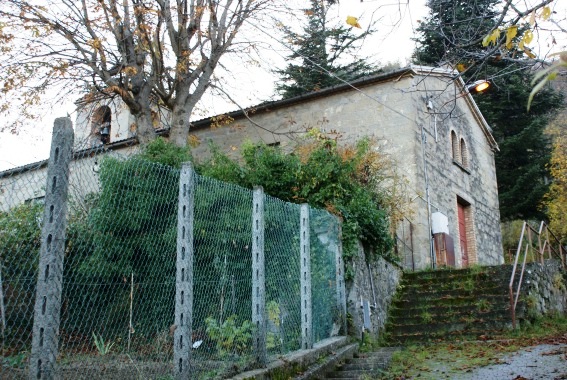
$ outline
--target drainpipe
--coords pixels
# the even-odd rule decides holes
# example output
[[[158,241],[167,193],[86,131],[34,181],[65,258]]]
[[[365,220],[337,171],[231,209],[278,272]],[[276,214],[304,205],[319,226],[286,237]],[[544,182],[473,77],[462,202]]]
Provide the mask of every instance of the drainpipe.
[[[432,233],[431,210],[431,205],[429,188],[429,184],[427,167],[426,152],[425,153],[426,136],[423,124],[421,124],[421,144],[423,160],[423,163],[425,182],[427,210],[428,229],[429,235],[429,249],[431,264],[432,268],[436,268],[436,258],[434,252]]]

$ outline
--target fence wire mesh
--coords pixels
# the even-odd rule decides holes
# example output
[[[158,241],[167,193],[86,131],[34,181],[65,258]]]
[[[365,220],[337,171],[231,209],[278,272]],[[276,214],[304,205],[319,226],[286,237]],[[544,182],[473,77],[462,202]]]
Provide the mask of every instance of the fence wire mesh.
[[[173,323],[175,276],[177,192],[179,179],[179,170],[134,158],[126,159],[96,156],[78,160],[71,173],[71,191],[60,331],[60,372],[63,377],[76,378],[78,371],[82,378],[154,378],[171,374],[172,343],[170,337],[170,327]],[[81,367],[80,371],[73,367],[79,363]]]
[[[252,308],[251,296],[252,288],[251,263],[252,259],[251,249],[252,235],[252,194],[250,190],[197,175],[195,179],[194,241],[193,364],[196,378],[221,378],[250,367],[253,361],[251,344],[252,330],[251,318]]]
[[[299,233],[300,209],[299,205],[287,203],[276,198],[265,196],[265,245],[266,297],[267,328],[266,337],[266,347],[269,355],[281,355],[301,348],[301,315]]]
[[[1,360],[1,369],[8,366],[24,372],[31,345],[33,320],[41,230],[44,208],[43,203],[47,176],[46,163],[42,162],[6,171],[0,174],[0,296]],[[0,369],[0,375],[4,370]]]
[[[341,311],[338,298],[337,269],[337,254],[340,254],[339,227],[337,218],[324,210],[310,208],[310,227],[311,261],[312,300],[313,325],[313,341],[317,342],[338,334],[342,325]]]
[[[128,158],[118,157],[102,150],[91,150],[76,156],[70,167],[68,207],[59,331],[58,371],[61,379],[173,379],[173,344],[176,274],[176,247],[179,170],[143,160],[134,155]],[[192,339],[192,379],[225,378],[255,366],[252,339],[254,328],[252,324],[252,191],[195,174],[193,306]],[[2,378],[27,379],[30,361],[42,227],[45,223],[43,198],[47,181],[45,163],[32,167],[0,173],[1,197],[0,210],[0,304],[2,335]],[[265,196],[266,348],[269,359],[301,348],[301,314],[299,233],[300,206]],[[337,296],[336,257],[340,245],[337,219],[325,211],[311,209],[311,257],[314,343],[337,334],[342,320]]]

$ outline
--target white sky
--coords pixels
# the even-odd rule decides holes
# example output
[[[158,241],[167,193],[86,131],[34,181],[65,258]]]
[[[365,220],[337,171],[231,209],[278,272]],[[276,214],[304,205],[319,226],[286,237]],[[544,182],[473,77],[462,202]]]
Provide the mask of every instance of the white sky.
[[[370,55],[371,59],[382,65],[397,61],[404,65],[408,62],[415,45],[411,39],[418,24],[418,20],[424,19],[428,13],[424,0],[399,0],[408,2],[402,4],[395,0],[341,0],[338,7],[332,9],[331,16],[335,16],[340,20],[345,20],[348,15],[357,16],[363,28],[372,19],[379,19],[378,32],[366,41],[361,52],[362,55]],[[17,135],[7,131],[0,133],[0,171],[45,159],[49,156],[50,133],[55,118],[70,114],[73,121],[75,117],[73,99],[69,99],[67,103],[57,107],[46,114],[40,122],[35,122],[20,128]],[[235,99],[241,102],[240,106],[250,106],[271,98],[274,94],[273,83],[276,78],[269,71],[277,66],[282,67],[285,62],[283,58],[291,53],[275,39],[271,39],[268,30],[264,36],[268,44],[281,55],[272,53],[260,61],[231,68],[231,75],[223,75],[231,80],[224,89]],[[206,107],[207,111],[195,114],[194,118],[198,119],[205,116],[217,114],[238,108],[215,96],[205,95],[200,108]],[[567,0],[555,0],[556,13],[553,17],[558,20],[567,20]],[[540,54],[548,52],[548,42],[540,40]],[[559,47],[565,49],[565,43]]]

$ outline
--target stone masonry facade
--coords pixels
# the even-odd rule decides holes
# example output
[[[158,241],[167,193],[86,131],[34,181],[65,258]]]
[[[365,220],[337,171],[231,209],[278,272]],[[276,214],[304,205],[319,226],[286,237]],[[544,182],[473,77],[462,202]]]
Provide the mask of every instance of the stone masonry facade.
[[[457,268],[463,266],[457,210],[457,203],[465,204],[465,222],[468,264],[494,265],[503,263],[499,210],[494,155],[497,146],[487,125],[471,97],[460,83],[452,78],[452,72],[414,68],[401,70],[356,83],[357,91],[347,86],[340,86],[297,98],[272,103],[249,110],[247,114],[236,112],[226,115],[231,121],[227,127],[211,128],[210,120],[197,121],[192,132],[202,143],[193,151],[197,157],[207,155],[207,142],[212,142],[222,150],[238,156],[240,146],[246,141],[277,144],[286,150],[296,144],[297,136],[311,128],[317,128],[322,132],[340,134],[339,143],[353,143],[365,137],[378,141],[378,150],[393,161],[397,175],[405,179],[405,192],[413,212],[406,216],[413,224],[413,259],[416,269],[430,267],[433,255],[431,249],[431,213],[438,211],[447,216],[449,233],[453,237]],[[464,153],[452,158],[451,132],[456,134]]]
[[[497,146],[487,125],[471,97],[458,80],[453,79],[454,72],[421,67],[410,67],[353,82],[355,89],[345,84],[295,98],[268,103],[243,111],[236,111],[220,117],[193,122],[191,133],[202,142],[192,153],[198,159],[208,154],[208,141],[237,157],[240,147],[247,141],[277,144],[284,149],[291,149],[303,133],[313,128],[340,136],[339,143],[353,143],[363,138],[370,138],[375,141],[380,152],[393,162],[394,172],[392,176],[403,178],[401,191],[407,200],[411,212],[404,217],[411,222],[413,255],[410,261],[415,264],[415,269],[430,267],[434,258],[431,235],[432,213],[439,212],[447,216],[449,234],[453,239],[457,268],[464,265],[463,256],[465,241],[468,264],[495,265],[503,262],[494,155]],[[43,175],[46,166],[39,165],[25,170],[0,173],[0,207],[5,209],[25,200],[13,197],[19,188],[28,193],[24,198],[42,197],[44,181],[34,179]],[[96,171],[96,156],[86,155],[84,163],[74,162],[71,167],[71,175],[80,175],[79,170]],[[136,150],[135,146],[114,141],[107,151],[114,155],[127,156]],[[459,227],[458,204],[465,208],[464,224]],[[130,120],[123,115],[113,115],[112,121]],[[225,120],[222,127],[215,127],[213,120]],[[76,132],[91,131],[83,126],[76,126]],[[77,136],[77,140],[83,140],[89,136]],[[125,112],[123,107],[117,106],[113,108]]]

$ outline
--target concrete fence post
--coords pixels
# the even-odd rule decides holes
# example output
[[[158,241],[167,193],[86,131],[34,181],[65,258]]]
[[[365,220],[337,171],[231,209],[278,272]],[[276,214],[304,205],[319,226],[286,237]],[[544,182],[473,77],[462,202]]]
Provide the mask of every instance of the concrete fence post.
[[[50,154],[48,165],[44,212],[35,303],[31,355],[29,367],[29,379],[35,379],[48,380],[57,378],[56,360],[58,355],[59,331],[63,274],[65,244],[67,220],[67,205],[69,178],[69,166],[72,159],[74,139],[74,134],[72,124],[69,118],[57,118],[54,123]]]
[[[254,187],[253,194],[252,236],[252,320],[254,328],[253,346],[257,364],[262,367],[265,367],[267,362],[266,337],[265,298],[265,268],[264,245],[264,201],[265,197],[262,187]]]
[[[347,335],[347,323],[346,288],[344,275],[345,267],[342,252],[342,231],[341,224],[340,220],[337,220],[337,244],[338,248],[336,251],[336,288],[338,308],[341,314],[342,327],[344,331],[344,335]]]
[[[192,323],[193,303],[193,265],[194,249],[193,238],[195,183],[195,176],[191,163],[183,163],[180,175],[178,209],[177,240],[176,283],[174,331],[173,335],[174,343],[174,372],[176,380],[186,380],[191,378]]]
[[[301,315],[301,323],[302,349],[309,349],[313,347],[313,339],[312,328],[313,324],[312,317],[312,299],[311,276],[310,247],[309,204],[302,204],[300,212],[300,269]]]

